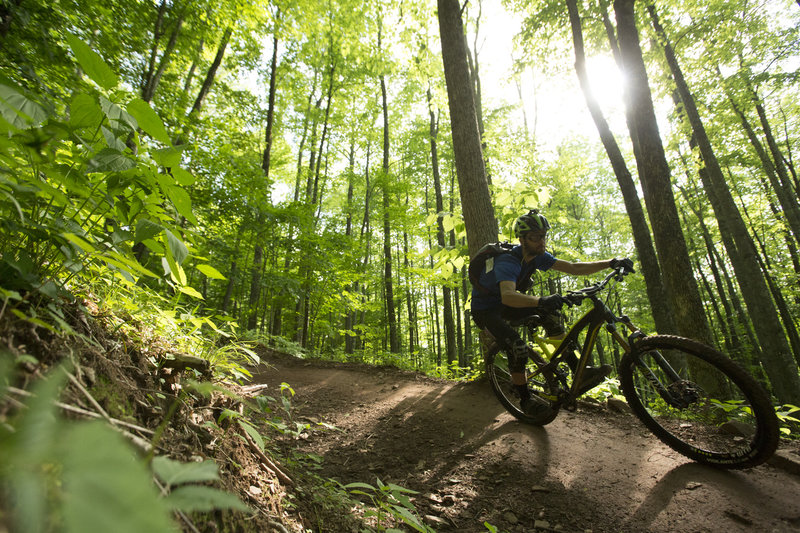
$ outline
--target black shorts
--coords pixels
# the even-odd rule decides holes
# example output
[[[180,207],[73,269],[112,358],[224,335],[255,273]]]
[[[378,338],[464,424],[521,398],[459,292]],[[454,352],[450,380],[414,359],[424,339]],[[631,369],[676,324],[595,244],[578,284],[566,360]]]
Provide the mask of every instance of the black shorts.
[[[487,310],[472,310],[472,318],[479,327],[487,329],[498,341],[502,348],[509,349],[515,341],[521,338],[517,330],[509,325],[508,321],[515,321],[535,314],[541,317],[540,324],[545,330],[545,336],[554,337],[563,334],[565,330],[561,313],[551,313],[537,307],[519,308],[514,308],[506,306],[500,306]]]

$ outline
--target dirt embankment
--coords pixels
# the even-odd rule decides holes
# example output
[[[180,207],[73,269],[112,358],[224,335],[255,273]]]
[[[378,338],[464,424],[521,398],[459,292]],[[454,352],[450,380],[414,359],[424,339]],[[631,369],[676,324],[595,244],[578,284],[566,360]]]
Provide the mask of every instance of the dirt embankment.
[[[553,423],[541,429],[520,424],[503,410],[486,383],[456,384],[391,369],[315,363],[280,357],[261,367],[253,382],[269,384],[271,389],[287,382],[296,392],[293,403],[297,418],[334,425],[338,430],[318,431],[296,442],[301,450],[323,456],[321,475],[343,482],[392,482],[419,492],[413,503],[436,531],[486,532],[485,522],[508,532],[552,531],[575,532],[800,532],[800,477],[769,465],[731,473],[692,463],[660,443],[632,415],[612,412],[601,406],[584,406],[574,413],[562,412]]]

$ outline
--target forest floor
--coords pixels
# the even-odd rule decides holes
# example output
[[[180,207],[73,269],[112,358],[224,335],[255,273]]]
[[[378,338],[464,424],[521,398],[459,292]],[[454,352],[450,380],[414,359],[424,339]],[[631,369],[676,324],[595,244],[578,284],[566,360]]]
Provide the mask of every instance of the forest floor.
[[[267,390],[276,391],[282,382],[292,386],[294,418],[312,424],[328,424],[336,429],[309,432],[286,444],[298,452],[321,455],[318,475],[344,483],[393,483],[418,492],[412,499],[420,516],[436,531],[486,532],[485,522],[503,532],[553,531],[572,532],[777,532],[800,531],[800,476],[769,464],[743,471],[724,471],[696,464],[670,450],[647,431],[632,414],[611,411],[603,405],[582,404],[576,412],[562,412],[552,424],[540,428],[521,424],[503,410],[486,381],[456,383],[389,368],[304,360],[275,354],[256,370],[252,383],[269,385]],[[796,443],[784,443],[780,453],[800,459]]]
[[[576,412],[562,412],[554,422],[542,428],[521,424],[503,410],[486,381],[457,383],[392,368],[298,359],[260,346],[261,363],[246,386],[223,382],[211,395],[175,394],[191,382],[163,367],[171,352],[168,340],[142,342],[76,308],[68,311],[76,336],[58,336],[7,315],[0,323],[0,358],[8,351],[18,360],[14,390],[27,389],[67,358],[74,377],[60,397],[66,418],[80,418],[99,407],[112,417],[135,424],[116,428],[141,442],[157,442],[156,453],[183,462],[213,459],[219,468],[221,490],[236,494],[253,512],[211,510],[181,516],[180,527],[186,532],[289,532],[356,533],[376,524],[338,485],[392,483],[417,492],[411,499],[418,513],[434,532],[485,532],[639,533],[650,532],[800,532],[800,442],[782,442],[783,467],[768,464],[744,471],[722,471],[692,463],[660,443],[632,415],[608,409],[605,405],[582,403]],[[0,404],[0,422],[12,421],[18,400],[5,396]],[[0,531],[5,531],[4,505],[0,496]],[[289,399],[283,383],[295,393]],[[160,434],[166,416],[170,422]]]

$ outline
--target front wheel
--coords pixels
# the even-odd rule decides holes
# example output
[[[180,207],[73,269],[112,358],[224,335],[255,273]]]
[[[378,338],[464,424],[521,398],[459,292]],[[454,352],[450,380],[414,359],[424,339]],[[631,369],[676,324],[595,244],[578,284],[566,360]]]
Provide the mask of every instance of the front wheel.
[[[620,367],[620,381],[625,396],[632,410],[655,435],[673,449],[695,461],[729,469],[752,467],[762,463],[773,455],[779,440],[779,424],[767,393],[758,382],[736,363],[710,347],[688,339],[673,336],[659,335],[644,338],[635,344],[631,352],[623,357]]]
[[[534,425],[546,425],[555,419],[559,410],[558,404],[551,403],[550,411],[541,416],[533,417],[522,411],[520,404],[520,398],[512,382],[506,356],[500,352],[496,343],[487,349],[485,356],[485,368],[490,383],[495,394],[505,409],[520,421]],[[529,360],[527,366],[528,386],[532,393],[546,400],[545,381],[549,380],[554,383],[552,374],[548,374],[546,379],[541,373],[537,373],[537,366]]]

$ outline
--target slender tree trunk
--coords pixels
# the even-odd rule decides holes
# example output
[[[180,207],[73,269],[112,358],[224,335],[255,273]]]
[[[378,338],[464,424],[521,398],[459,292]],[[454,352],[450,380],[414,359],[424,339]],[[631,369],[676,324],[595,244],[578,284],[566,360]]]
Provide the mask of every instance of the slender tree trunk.
[[[205,39],[201,38],[199,43],[197,52],[193,58],[192,63],[187,74],[182,94],[181,95],[181,107],[185,101],[185,95],[190,91],[194,77],[197,67],[199,57],[201,56],[204,48],[204,40]]]
[[[429,138],[431,158],[431,166],[433,178],[437,218],[437,243],[440,249],[446,249],[445,233],[442,218],[444,212],[443,197],[441,184],[437,144],[438,130],[438,121],[433,108],[431,91],[429,87],[426,94],[429,113]],[[445,334],[445,349],[448,363],[454,361],[456,353],[455,348],[456,341],[451,296],[451,290],[449,286],[443,286],[443,314]]]
[[[355,134],[350,139],[350,145],[348,163],[349,161],[347,176],[348,180],[346,212],[346,224],[345,235],[347,239],[353,243],[353,248],[355,248],[355,241],[353,241],[352,226],[354,194],[355,144]],[[355,345],[353,330],[355,319],[355,313],[348,304],[345,310],[344,335],[344,349],[346,354],[353,354]],[[347,286],[345,290],[348,294],[357,294],[357,282]]]
[[[248,313],[247,330],[255,329],[257,318],[257,308],[260,297],[261,269],[263,258],[263,249],[257,242],[254,247],[254,251],[252,273],[250,293],[248,303]],[[259,220],[256,225],[260,225]]]
[[[773,185],[780,204],[784,211],[787,222],[796,239],[800,244],[800,205],[798,198],[797,191],[793,190],[790,176],[784,163],[783,155],[774,137],[762,103],[756,92],[752,90],[753,99],[766,141],[771,153],[778,178],[777,182]]]
[[[466,57],[466,48],[459,4],[458,0],[438,0],[438,16],[442,46],[442,52],[451,120],[453,146],[463,214],[465,223],[469,253],[471,258],[484,243],[496,241],[499,233],[491,202],[476,116],[475,103],[473,97]]]
[[[189,114],[190,116],[194,114],[199,113],[203,106],[205,99],[209,93],[218,69],[221,64],[223,58],[228,44],[232,34],[232,28],[228,27],[224,32],[215,57],[203,83],[197,97]]]
[[[703,162],[698,171],[718,221],[721,237],[738,279],[746,306],[751,315],[759,317],[753,324],[762,350],[762,363],[776,395],[784,403],[800,403],[800,379],[795,362],[783,331],[765,279],[757,260],[757,251],[736,206],[705,130],[693,97],[690,92],[669,41],[659,22],[654,6],[649,5],[648,9],[654,27],[662,42],[669,67],[676,85],[685,115],[692,129],[694,142],[699,148]]]
[[[750,123],[741,107],[735,102],[732,96],[728,93],[728,99],[732,108],[741,121],[744,130],[748,138],[762,165],[763,170],[769,181],[773,192],[777,197],[783,209],[780,218],[786,221],[793,234],[793,238],[800,243],[800,232],[796,232],[789,218],[792,211],[792,199],[781,193],[783,188],[774,163],[758,138],[753,127]],[[780,200],[783,195],[783,201]]]
[[[140,83],[140,89],[142,95],[144,93],[154,75],[156,60],[158,53],[158,49],[163,31],[164,18],[167,10],[167,0],[162,0],[159,6],[153,30],[153,43],[150,52],[147,69],[142,75]]]
[[[162,55],[158,68],[142,91],[142,99],[146,102],[151,102],[154,96],[161,79],[168,65],[175,47],[177,39],[180,33],[184,19],[184,13],[182,12],[171,35],[167,45]]]
[[[223,314],[226,314],[230,305],[232,295],[237,275],[237,264],[235,258],[232,262],[225,293],[222,300],[221,305],[221,310]]]
[[[415,314],[413,305],[414,295],[410,284],[406,284],[405,292],[406,294],[406,308],[408,319],[408,337],[409,341],[408,350],[408,354],[413,354],[416,349],[415,328]],[[405,272],[409,273],[411,269],[411,264],[409,260],[410,249],[409,244],[409,237],[408,232],[403,231],[403,263],[405,268]],[[409,196],[407,192],[406,199],[406,209],[409,209]]]
[[[386,305],[386,313],[389,329],[389,348],[392,353],[400,353],[400,345],[394,297],[391,246],[391,223],[390,214],[391,206],[389,166],[390,144],[390,137],[387,94],[385,77],[382,73],[379,78],[381,91],[383,118],[383,173],[382,177],[383,203],[383,223],[384,239],[383,244],[384,266],[384,286]],[[381,51],[381,30],[379,25],[378,40],[378,47]]]
[[[671,184],[670,172],[659,133],[635,21],[634,0],[616,0],[614,4],[618,27],[620,49],[623,65],[629,81],[628,105],[631,109],[632,129],[631,134],[634,144],[639,144],[639,167],[644,195],[654,235],[655,244],[667,292],[676,321],[677,330],[683,335],[707,342],[711,337],[682,231]]]
[[[717,253],[712,236],[705,222],[704,215],[706,214],[699,208],[694,207],[693,203],[685,189],[681,189],[689,207],[694,211],[701,233],[706,251],[707,259],[715,281],[715,285],[719,299],[724,311],[726,328],[730,333],[731,344],[730,348],[734,354],[742,354],[743,348],[736,326],[736,317],[730,301],[738,296],[734,294],[730,295],[730,299],[726,293],[723,277],[720,266],[717,260]],[[755,343],[752,350],[760,355],[760,347]],[[747,316],[741,316],[740,319],[746,320]]]
[[[663,333],[675,333],[674,319],[666,295],[658,261],[642,206],[635,185],[616,140],[592,92],[586,69],[584,47],[580,17],[576,0],[567,0],[567,4],[572,31],[575,54],[575,68],[588,109],[597,129],[620,188],[631,225],[634,242],[645,281],[647,292],[657,331]]]
[[[268,100],[267,122],[265,130],[265,146],[262,158],[262,168],[266,177],[269,181],[271,152],[273,140],[273,135],[275,108],[277,69],[278,47],[279,41],[276,27],[273,39],[273,51],[270,68],[270,78]],[[276,15],[276,21],[280,15],[280,10]]]

